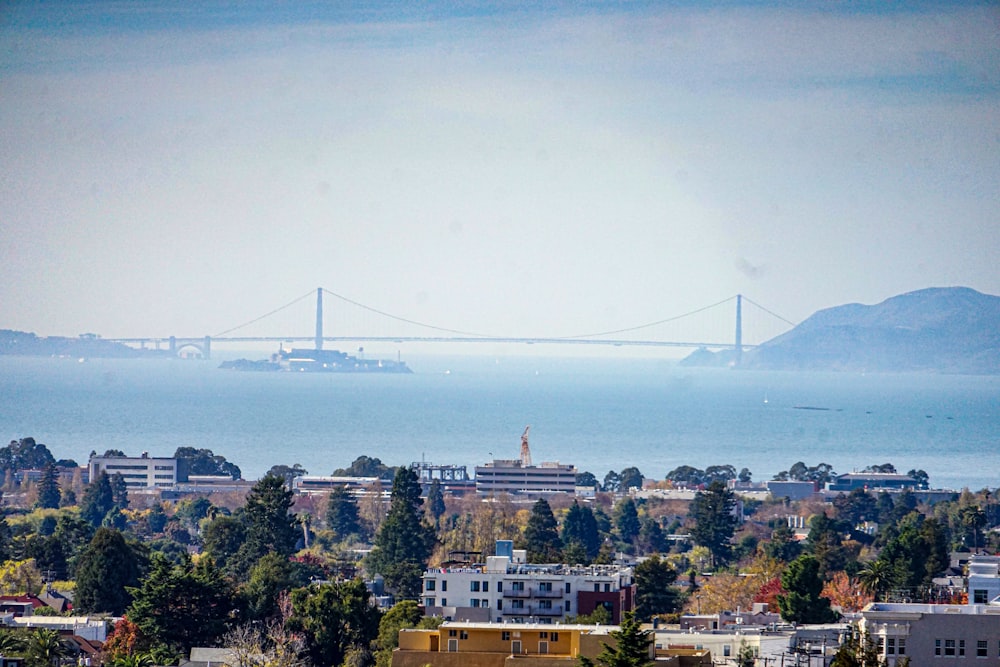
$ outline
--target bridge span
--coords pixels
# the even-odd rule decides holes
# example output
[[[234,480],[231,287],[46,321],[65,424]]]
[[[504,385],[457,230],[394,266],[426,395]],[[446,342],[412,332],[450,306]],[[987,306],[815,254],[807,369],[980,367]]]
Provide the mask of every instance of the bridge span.
[[[202,358],[211,358],[212,347],[221,344],[272,343],[312,343],[317,350],[322,349],[324,344],[338,342],[464,344],[480,343],[495,344],[557,345],[680,348],[732,349],[735,353],[735,362],[739,363],[742,352],[758,346],[743,342],[742,308],[744,297],[740,295],[677,317],[652,324],[675,320],[722,305],[735,299],[735,334],[732,341],[662,340],[644,340],[604,337],[638,330],[650,325],[584,336],[564,337],[514,337],[465,334],[429,325],[419,325],[450,335],[404,336],[351,335],[328,336],[323,333],[323,288],[316,288],[316,303],[315,334],[310,336],[232,336],[228,334],[265,318],[309,296],[311,292],[276,310],[215,336],[189,337],[135,337],[109,338],[110,341],[147,349],[166,350],[173,356],[186,356],[187,350]],[[421,324],[378,311],[335,294],[329,293],[346,302],[389,318],[410,324]],[[753,304],[770,315],[790,325],[794,324],[757,304]]]

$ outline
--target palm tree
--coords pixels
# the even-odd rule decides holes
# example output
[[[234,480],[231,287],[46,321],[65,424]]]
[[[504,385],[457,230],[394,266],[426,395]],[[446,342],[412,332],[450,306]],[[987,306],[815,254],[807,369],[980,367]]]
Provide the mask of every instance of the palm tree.
[[[38,629],[27,642],[27,664],[31,667],[57,667],[60,663],[69,653],[69,648],[56,630],[44,629]]]
[[[872,596],[875,601],[879,601],[882,596],[892,583],[893,579],[893,569],[889,561],[877,560],[866,562],[857,575],[861,589],[866,593]]]
[[[0,631],[0,655],[8,657],[22,654],[24,650],[24,643],[21,637],[11,631]]]

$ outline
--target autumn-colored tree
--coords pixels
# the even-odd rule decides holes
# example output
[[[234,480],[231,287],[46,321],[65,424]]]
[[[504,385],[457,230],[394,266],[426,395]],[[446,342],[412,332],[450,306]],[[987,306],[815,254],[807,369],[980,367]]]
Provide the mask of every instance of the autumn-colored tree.
[[[872,596],[867,594],[843,571],[838,571],[824,585],[821,596],[829,599],[834,607],[838,607],[844,612],[858,612],[866,605],[873,600]]]
[[[133,656],[147,649],[148,643],[142,634],[138,626],[125,615],[119,621],[115,623],[112,632],[108,634],[103,647],[104,654],[108,660],[117,661],[128,656]]]
[[[30,594],[38,593],[42,586],[42,576],[33,557],[23,560],[12,560],[4,562],[0,567],[0,593],[7,595]]]
[[[781,584],[781,580],[780,576],[776,576],[765,583],[759,588],[753,599],[754,603],[767,603],[770,611],[775,612],[779,609],[778,596],[786,593]]]

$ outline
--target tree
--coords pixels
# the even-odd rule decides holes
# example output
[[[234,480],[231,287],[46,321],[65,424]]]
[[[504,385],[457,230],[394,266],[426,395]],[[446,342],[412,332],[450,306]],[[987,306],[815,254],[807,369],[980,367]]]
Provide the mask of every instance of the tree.
[[[638,468],[634,467],[628,467],[619,472],[619,490],[625,494],[631,488],[637,488],[641,490],[644,478]]]
[[[403,598],[416,598],[420,592],[421,576],[436,542],[436,534],[433,528],[422,521],[420,486],[415,471],[401,466],[396,472],[390,497],[390,509],[375,538],[375,546],[369,557],[369,570],[383,575],[387,587]]]
[[[76,571],[75,607],[84,612],[105,612],[120,616],[129,605],[132,598],[126,587],[136,586],[144,568],[144,557],[128,544],[120,531],[103,527],[98,529],[87,547],[80,555]]]
[[[80,508],[80,516],[93,526],[97,527],[101,526],[103,520],[109,511],[115,506],[110,477],[102,470],[96,478],[87,487]]]
[[[728,560],[730,550],[730,541],[738,524],[738,518],[734,515],[737,505],[735,496],[722,481],[717,480],[710,483],[706,491],[697,493],[690,506],[689,515],[695,522],[691,535],[694,543],[710,550],[713,568],[723,564]]]
[[[561,558],[561,542],[557,527],[557,523],[549,504],[545,499],[539,499],[533,506],[524,531],[524,541],[527,552],[527,560],[531,563],[549,563],[558,562]]]
[[[54,463],[50,463],[45,467],[37,488],[38,496],[38,506],[42,508],[58,508],[60,503],[61,496],[58,476],[58,472]]]
[[[378,609],[370,602],[370,595],[362,580],[356,579],[350,581],[315,585],[294,590],[291,594],[292,613],[287,624],[291,631],[301,633],[305,639],[307,653],[315,667],[333,667],[342,664],[349,650],[355,647],[367,647],[378,634],[380,617]]]
[[[570,549],[571,545],[578,545],[583,555],[583,559],[567,559],[567,562],[576,563],[590,563],[598,554],[601,542],[596,519],[591,509],[586,506],[581,507],[578,502],[574,501],[573,505],[569,508],[562,525],[561,539],[566,550]]]
[[[269,552],[274,552],[286,558],[295,552],[295,547],[300,534],[295,517],[289,511],[292,504],[292,492],[286,488],[282,478],[271,475],[267,475],[257,482],[249,493],[241,515],[245,528],[244,542],[227,564],[229,570],[235,573],[240,579],[244,579],[259,559]]]
[[[655,615],[676,612],[680,605],[680,593],[672,584],[677,580],[677,573],[666,560],[662,560],[657,556],[652,556],[639,563],[635,568],[634,572],[636,587],[636,602],[635,613],[637,618],[643,621],[647,621]]]
[[[295,587],[296,583],[291,564],[287,558],[272,552],[261,557],[250,572],[249,579],[240,592],[246,604],[246,614],[250,620],[258,621],[276,617],[279,611],[278,604],[279,594]]]
[[[325,517],[328,528],[334,532],[338,539],[342,540],[352,535],[362,536],[362,532],[357,502],[345,485],[333,488],[328,496],[326,513]]]
[[[392,658],[392,651],[398,646],[400,629],[415,628],[421,620],[422,615],[417,603],[411,600],[405,600],[397,603],[387,612],[383,615],[379,623],[378,635],[374,643],[376,651],[376,667],[390,667]]]
[[[882,667],[886,664],[880,655],[880,651],[868,632],[861,633],[857,627],[852,627],[845,640],[838,649],[829,667]],[[896,665],[902,665],[902,662],[897,662]]]
[[[620,487],[620,476],[615,471],[611,470],[605,475],[602,487],[604,491],[614,493],[619,491]]]
[[[393,477],[395,473],[393,468],[383,464],[379,458],[363,455],[356,458],[348,468],[335,469],[332,476],[369,477],[376,477],[387,480]]]
[[[211,558],[201,558],[196,566],[187,557],[178,566],[158,555],[154,555],[149,575],[143,579],[141,586],[128,588],[134,599],[128,609],[128,616],[154,647],[165,649],[175,655],[187,655],[192,646],[211,646],[225,633],[233,608],[234,592],[226,578],[221,575]]]
[[[69,655],[69,648],[62,638],[57,630],[40,628],[31,633],[26,645],[27,659],[25,664],[29,667],[56,667],[63,658]]]
[[[117,472],[109,478],[112,494],[112,501],[114,506],[121,510],[127,509],[129,504],[128,497],[127,485],[121,473]]]
[[[439,479],[433,479],[430,485],[427,496],[428,511],[435,525],[444,514],[446,510],[442,486]]]
[[[791,562],[781,577],[781,584],[786,593],[777,595],[781,617],[786,621],[803,624],[827,623],[836,620],[837,614],[831,610],[829,599],[822,597],[823,581],[820,575],[820,565],[818,559],[811,555],[804,555]]]
[[[640,530],[638,542],[640,553],[659,553],[666,552],[669,547],[666,537],[658,521],[648,517],[642,520],[642,526]]]
[[[241,479],[241,471],[239,467],[228,461],[222,455],[216,455],[209,449],[197,449],[185,446],[176,450],[173,458],[185,460],[189,474],[198,475],[210,475],[229,476],[235,480]]]
[[[653,664],[650,658],[650,646],[653,641],[651,632],[642,630],[639,622],[631,612],[626,612],[619,629],[609,633],[616,643],[613,648],[607,642],[602,642],[602,649],[596,658],[596,664],[606,667],[645,667]],[[580,660],[581,667],[593,667],[594,662],[581,655]]]
[[[601,486],[594,474],[588,471],[587,472],[577,473],[575,483],[576,486],[593,488]]]
[[[224,570],[229,571],[229,562],[239,551],[245,540],[246,534],[246,527],[240,519],[230,516],[218,516],[207,524],[202,533],[203,551],[215,560],[218,566]]]
[[[15,473],[22,470],[43,469],[50,464],[56,461],[45,445],[37,442],[31,436],[17,440],[12,440],[7,447],[0,448],[0,471]]]
[[[37,594],[42,588],[42,576],[33,557],[22,560],[9,560],[0,564],[0,593],[7,595]]]
[[[615,508],[615,525],[621,540],[629,544],[634,544],[641,528],[637,509],[634,500],[629,497],[621,501]]]
[[[271,475],[283,478],[286,485],[290,487],[295,477],[304,476],[308,474],[307,470],[296,462],[292,467],[284,464],[272,466],[265,475]]]

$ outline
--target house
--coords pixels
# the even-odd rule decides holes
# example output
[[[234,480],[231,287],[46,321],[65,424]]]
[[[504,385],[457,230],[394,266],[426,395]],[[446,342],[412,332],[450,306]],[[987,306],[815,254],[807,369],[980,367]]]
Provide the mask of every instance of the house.
[[[975,555],[968,562],[968,581],[967,585],[968,597],[968,604],[1000,604],[1000,557],[994,556]]]

